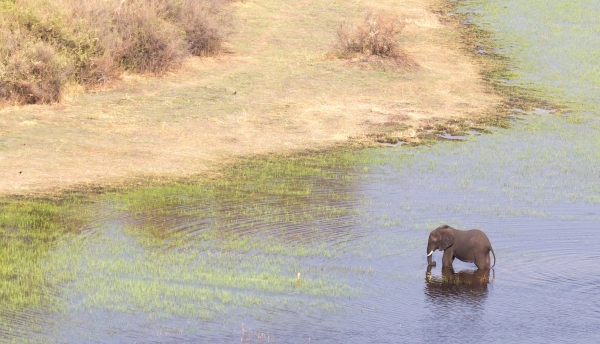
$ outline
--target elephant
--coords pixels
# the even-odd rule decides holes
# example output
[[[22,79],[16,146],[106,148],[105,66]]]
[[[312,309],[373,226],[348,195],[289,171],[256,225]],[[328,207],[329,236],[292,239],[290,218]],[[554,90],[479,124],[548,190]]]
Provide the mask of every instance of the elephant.
[[[457,258],[462,261],[475,263],[478,269],[490,268],[490,259],[489,252],[491,251],[494,257],[494,267],[496,260],[495,253],[488,238],[485,233],[479,230],[475,229],[465,231],[456,229],[446,225],[442,225],[431,232],[429,236],[427,248],[427,255],[428,265],[435,266],[435,262],[432,261],[432,255],[434,250],[444,251],[442,261],[442,267],[452,266],[453,260]]]

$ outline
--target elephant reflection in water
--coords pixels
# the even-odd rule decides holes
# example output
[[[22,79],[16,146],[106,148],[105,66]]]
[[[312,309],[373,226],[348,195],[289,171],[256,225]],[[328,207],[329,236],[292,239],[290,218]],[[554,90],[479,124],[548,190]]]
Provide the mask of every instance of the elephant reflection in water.
[[[426,294],[433,298],[457,296],[463,296],[474,301],[487,295],[488,284],[490,283],[490,275],[491,269],[478,269],[474,271],[470,270],[455,272],[451,266],[443,267],[441,276],[433,276],[431,272],[432,266],[428,266],[426,274]]]
[[[430,310],[430,314],[442,319],[452,319],[452,321],[443,321],[437,322],[435,328],[428,328],[424,333],[421,342],[448,341],[452,338],[464,338],[466,333],[472,332],[472,328],[484,328],[484,323],[488,286],[493,278],[489,277],[493,269],[484,269],[455,271],[452,266],[442,267],[441,276],[432,274],[432,265],[427,268],[424,291],[426,308]],[[432,316],[428,314],[423,319],[427,319]],[[473,341],[472,337],[467,342]]]

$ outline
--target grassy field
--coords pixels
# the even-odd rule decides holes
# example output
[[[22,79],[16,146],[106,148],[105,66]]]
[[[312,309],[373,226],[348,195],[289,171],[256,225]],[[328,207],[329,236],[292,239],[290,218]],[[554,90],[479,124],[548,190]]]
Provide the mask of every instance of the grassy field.
[[[369,134],[385,132],[394,137],[409,142],[419,141],[417,133],[438,127],[449,129],[473,125],[493,111],[501,101],[480,78],[480,63],[459,44],[461,37],[454,23],[433,12],[437,2],[407,1],[360,2],[356,3],[338,2],[256,0],[228,4],[235,17],[235,30],[223,45],[221,54],[214,57],[185,59],[181,68],[159,77],[126,73],[121,81],[101,90],[86,93],[76,89],[66,92],[62,104],[3,108],[0,115],[0,195],[53,193],[59,190],[102,185],[116,185],[144,180],[168,179],[213,174],[225,163],[232,162],[238,157],[276,152],[285,154],[312,148],[324,148],[346,143],[351,139],[368,138]],[[420,68],[413,70],[397,69],[359,59],[338,59],[331,56],[337,41],[338,30],[343,22],[360,23],[371,12],[399,18],[405,26],[397,37],[399,46]]]

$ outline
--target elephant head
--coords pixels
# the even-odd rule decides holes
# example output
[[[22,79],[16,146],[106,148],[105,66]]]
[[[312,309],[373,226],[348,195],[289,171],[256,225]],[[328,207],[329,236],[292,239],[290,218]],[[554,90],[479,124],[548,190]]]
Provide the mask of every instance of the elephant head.
[[[427,255],[428,265],[435,265],[435,262],[432,262],[432,257],[433,251],[438,250],[443,251],[454,244],[455,235],[452,228],[446,225],[442,225],[431,232],[429,236],[427,248]]]

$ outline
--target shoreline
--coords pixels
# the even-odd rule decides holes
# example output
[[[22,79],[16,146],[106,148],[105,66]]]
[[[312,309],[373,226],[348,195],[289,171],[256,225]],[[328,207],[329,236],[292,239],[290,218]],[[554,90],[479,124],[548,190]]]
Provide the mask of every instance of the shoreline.
[[[373,6],[338,4],[312,4],[309,0],[294,4],[282,4],[267,0],[234,4],[236,14],[243,25],[227,44],[230,53],[214,58],[190,59],[183,68],[164,77],[126,76],[110,90],[72,95],[59,104],[0,109],[0,197],[49,197],[75,191],[83,192],[214,176],[218,175],[220,168],[241,158],[273,154],[284,155],[358,144],[365,145],[402,141],[415,144],[432,138],[437,133],[460,133],[468,129],[483,129],[486,123],[500,121],[499,110],[506,101],[481,75],[486,68],[483,59],[465,52],[467,43],[457,20],[451,21],[430,9],[444,6],[434,0],[426,4],[417,1],[400,4],[390,0],[377,5],[378,9],[390,11],[404,20],[406,27],[399,37],[404,48],[421,66],[420,71],[405,73],[382,70],[366,65],[324,58],[341,18],[359,18]]]

